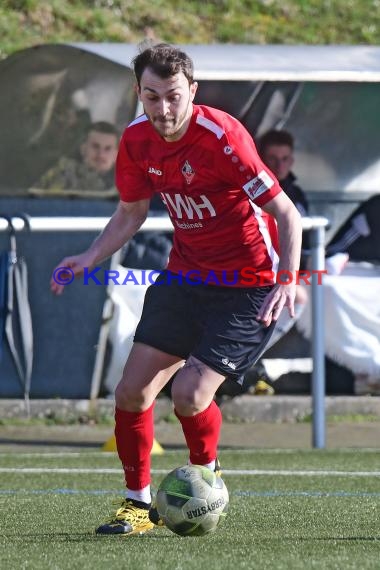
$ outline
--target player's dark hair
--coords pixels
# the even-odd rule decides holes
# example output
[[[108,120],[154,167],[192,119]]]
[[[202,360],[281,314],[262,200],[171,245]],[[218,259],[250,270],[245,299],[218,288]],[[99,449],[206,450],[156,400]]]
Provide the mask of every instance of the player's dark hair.
[[[292,135],[288,131],[272,129],[268,131],[261,136],[258,141],[258,147],[260,154],[264,153],[266,149],[270,146],[275,145],[282,146],[289,146],[293,151],[294,147],[294,139]]]
[[[117,136],[115,137],[119,137],[120,134],[116,126],[106,121],[98,121],[89,124],[86,130],[86,137],[90,132],[94,132],[93,131],[105,134],[111,134]]]
[[[160,43],[144,49],[132,61],[134,71],[138,86],[140,87],[141,77],[145,69],[149,68],[155,74],[164,79],[168,78],[182,72],[188,80],[189,84],[193,83],[194,66],[192,60],[187,54],[176,47],[166,43]]]

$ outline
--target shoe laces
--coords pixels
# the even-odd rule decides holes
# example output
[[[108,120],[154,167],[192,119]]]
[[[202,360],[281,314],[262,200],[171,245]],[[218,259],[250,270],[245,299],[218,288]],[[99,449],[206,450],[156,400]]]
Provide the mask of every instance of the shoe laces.
[[[132,500],[128,499],[123,499],[121,504],[114,515],[110,517],[108,523],[124,521],[128,518],[135,520],[144,518],[142,512],[144,509],[137,507],[133,504]],[[113,504],[119,504],[118,501]]]

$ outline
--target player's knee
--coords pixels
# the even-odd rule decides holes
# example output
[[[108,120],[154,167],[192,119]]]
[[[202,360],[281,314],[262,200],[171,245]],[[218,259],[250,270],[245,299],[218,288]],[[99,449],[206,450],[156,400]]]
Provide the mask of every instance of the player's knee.
[[[205,404],[199,396],[196,391],[189,390],[179,384],[173,383],[172,390],[172,399],[175,409],[180,415],[187,416],[191,416],[196,414],[202,411],[206,407]]]
[[[115,403],[117,408],[133,412],[139,412],[144,410],[149,406],[144,396],[140,391],[132,390],[129,386],[122,382],[120,382],[115,391]]]

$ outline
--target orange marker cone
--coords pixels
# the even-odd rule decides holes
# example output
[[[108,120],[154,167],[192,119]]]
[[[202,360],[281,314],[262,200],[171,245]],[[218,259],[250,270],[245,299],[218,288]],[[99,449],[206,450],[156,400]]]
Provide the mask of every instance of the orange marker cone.
[[[102,451],[109,452],[116,452],[117,448],[116,447],[116,442],[115,435],[112,435],[103,445],[101,449]],[[156,439],[154,439],[152,448],[151,453],[153,455],[162,455],[164,452],[164,450],[160,444],[158,443]]]

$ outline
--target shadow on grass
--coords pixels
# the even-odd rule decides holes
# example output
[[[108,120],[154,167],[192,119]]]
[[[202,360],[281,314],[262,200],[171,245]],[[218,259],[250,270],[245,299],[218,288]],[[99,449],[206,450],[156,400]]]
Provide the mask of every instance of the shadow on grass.
[[[46,533],[40,532],[27,533],[23,532],[22,536],[13,534],[2,533],[2,538],[12,541],[13,539],[36,543],[34,542],[38,541],[43,542],[47,541],[51,543],[52,541],[65,542],[74,542],[113,541],[121,541],[133,539],[146,540],[159,540],[171,538],[178,540],[178,536],[166,529],[158,529],[146,533],[142,535],[121,536],[109,535],[98,535],[91,531],[79,533],[79,532],[74,533],[66,532],[57,533],[51,532]],[[320,537],[293,537],[282,537],[278,541],[291,542],[297,541],[304,542],[352,542],[375,542],[380,541],[380,536],[348,536],[344,537],[340,536]],[[261,542],[266,542],[266,539],[260,539]],[[274,541],[273,536],[270,541]]]
[[[121,541],[133,539],[146,540],[159,540],[171,538],[178,539],[178,536],[165,529],[161,529],[158,531],[148,532],[143,535],[122,536],[108,535],[98,535],[94,532],[72,533],[55,533],[51,532],[47,533],[23,533],[22,536],[13,534],[2,533],[2,538],[8,541],[15,541],[30,542],[34,544],[37,542],[45,543],[43,542],[66,542],[70,543],[102,541]]]

